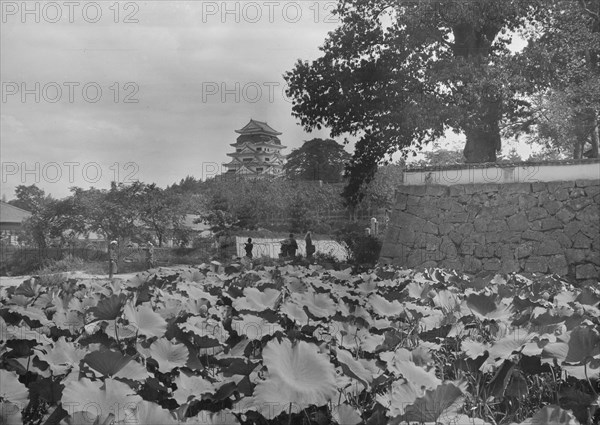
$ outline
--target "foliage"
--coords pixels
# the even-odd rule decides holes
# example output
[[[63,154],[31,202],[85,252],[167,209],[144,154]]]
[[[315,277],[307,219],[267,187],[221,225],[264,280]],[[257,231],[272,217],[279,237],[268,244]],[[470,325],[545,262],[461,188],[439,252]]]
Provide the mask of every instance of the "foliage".
[[[395,192],[399,186],[403,184],[403,174],[405,166],[403,160],[396,164],[390,164],[378,167],[373,179],[367,183],[363,183],[360,190],[361,196],[361,202],[357,208],[375,209],[384,208],[392,208],[395,201]]]
[[[545,3],[537,0],[489,0],[477,2],[403,2],[381,3],[374,0],[353,0],[339,3],[336,12],[342,24],[331,32],[321,48],[323,55],[312,62],[300,61],[284,76],[289,85],[287,92],[293,102],[293,113],[307,130],[324,127],[329,128],[333,137],[346,133],[360,138],[348,170],[350,175],[349,190],[346,195],[351,204],[361,200],[353,196],[358,188],[356,183],[372,177],[379,161],[401,149],[415,149],[442,136],[448,128],[466,135],[465,162],[493,162],[500,147],[500,123],[506,111],[514,109],[519,105],[518,93],[522,80],[516,70],[506,66],[511,38],[508,33],[524,26]]]
[[[527,81],[524,92],[532,95],[529,104],[525,103],[526,108],[515,112],[520,118],[517,122],[516,132],[522,131],[537,134],[538,138],[547,142],[551,148],[569,152],[571,157],[579,159],[586,153],[588,157],[598,157],[600,105],[600,0],[581,0],[570,2],[553,0],[548,2],[548,7],[537,16],[534,24],[526,34],[530,40],[529,45],[516,59],[516,66]],[[591,147],[588,152],[584,152],[586,143]]]
[[[336,237],[339,241],[344,244],[349,254],[348,262],[355,267],[356,270],[363,270],[374,267],[379,260],[379,256],[382,246],[382,241],[375,236],[366,234],[364,227],[357,223],[351,223],[338,230]]]
[[[31,186],[19,185],[15,188],[15,198],[7,203],[30,212],[36,212],[43,204],[46,201],[47,197],[44,190],[38,187],[34,184],[30,185]]]
[[[331,139],[324,140],[316,138],[305,142],[302,147],[293,150],[287,157],[283,169],[288,178],[300,180],[322,181],[329,183],[341,182],[345,165],[349,160],[351,155],[345,151],[342,145]]]
[[[128,280],[64,280],[60,286],[44,286],[36,279],[28,279],[19,286],[1,290],[0,329],[0,388],[2,423],[71,423],[83,421],[175,424],[179,423],[304,424],[308,420],[315,424],[401,423],[472,424],[592,424],[596,419],[600,373],[599,292],[597,286],[582,290],[549,276],[529,280],[519,275],[473,278],[436,268],[422,272],[385,268],[354,275],[346,271],[328,271],[317,266],[301,267],[286,265],[218,276],[203,268],[164,269],[158,273],[138,275]]]

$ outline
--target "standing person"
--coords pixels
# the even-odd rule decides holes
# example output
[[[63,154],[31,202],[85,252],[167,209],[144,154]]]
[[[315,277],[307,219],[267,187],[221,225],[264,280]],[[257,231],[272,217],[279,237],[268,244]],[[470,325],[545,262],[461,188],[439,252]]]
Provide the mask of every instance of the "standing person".
[[[247,242],[244,247],[246,253],[246,257],[252,259],[253,255],[252,252],[253,248],[252,239],[250,238],[248,238]]]
[[[155,267],[154,252],[154,247],[152,243],[148,242],[146,249],[145,247],[146,255],[146,264],[148,269],[153,268]]]
[[[290,233],[288,242],[288,246],[287,250],[290,257],[295,257],[298,246],[293,234],[291,233]]]
[[[312,242],[312,238],[311,233],[309,230],[306,234],[305,239],[306,249],[306,253],[307,259],[312,259],[312,257],[315,252],[315,246]]]
[[[108,250],[109,262],[109,278],[112,279],[113,275],[117,273],[117,263],[118,259],[117,254],[117,242],[118,241],[114,240],[110,242]]]

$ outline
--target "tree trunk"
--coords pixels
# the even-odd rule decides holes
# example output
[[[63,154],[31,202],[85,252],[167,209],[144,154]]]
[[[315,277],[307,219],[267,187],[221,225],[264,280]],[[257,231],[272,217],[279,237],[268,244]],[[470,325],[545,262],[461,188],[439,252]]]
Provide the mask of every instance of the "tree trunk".
[[[480,95],[474,103],[470,105],[469,111],[470,116],[463,129],[466,136],[466,144],[463,152],[467,163],[496,162],[496,152],[500,150],[501,142],[499,123],[502,115],[502,98],[497,87],[490,84],[482,85]],[[460,24],[453,27],[454,41],[454,46],[453,50],[454,56],[463,58],[473,66],[482,68],[486,66],[492,43],[500,30],[496,26],[490,25],[477,29],[471,24]]]
[[[495,162],[497,158],[496,154],[500,149],[501,145],[501,141],[499,125],[500,115],[500,100],[490,101],[486,105],[482,105],[485,111],[481,113],[481,118],[483,122],[477,123],[464,129],[466,137],[466,144],[463,153],[467,163],[476,163]]]
[[[598,115],[594,112],[593,119],[593,129],[591,137],[591,153],[590,158],[600,158],[599,152],[600,138],[600,124],[598,119]]]

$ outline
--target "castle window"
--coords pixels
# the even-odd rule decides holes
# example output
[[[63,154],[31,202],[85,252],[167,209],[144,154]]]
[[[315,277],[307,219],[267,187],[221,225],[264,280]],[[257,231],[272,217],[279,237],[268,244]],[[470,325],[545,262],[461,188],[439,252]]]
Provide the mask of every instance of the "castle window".
[[[267,162],[271,159],[268,158],[263,159]]]
[[[258,146],[257,151],[261,152],[259,151],[262,151],[262,149],[263,148],[259,147]]]
[[[252,162],[253,160],[253,158],[243,158],[243,162]]]
[[[256,172],[263,172],[263,168],[256,168]]]

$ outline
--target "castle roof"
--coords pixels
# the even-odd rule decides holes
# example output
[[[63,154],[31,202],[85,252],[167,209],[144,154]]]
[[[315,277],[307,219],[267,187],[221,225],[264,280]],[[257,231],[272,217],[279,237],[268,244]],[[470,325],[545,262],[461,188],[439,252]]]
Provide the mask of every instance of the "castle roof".
[[[239,130],[235,130],[236,133],[244,135],[261,134],[266,134],[275,136],[283,134],[270,127],[266,122],[257,121],[252,119],[243,128]]]

